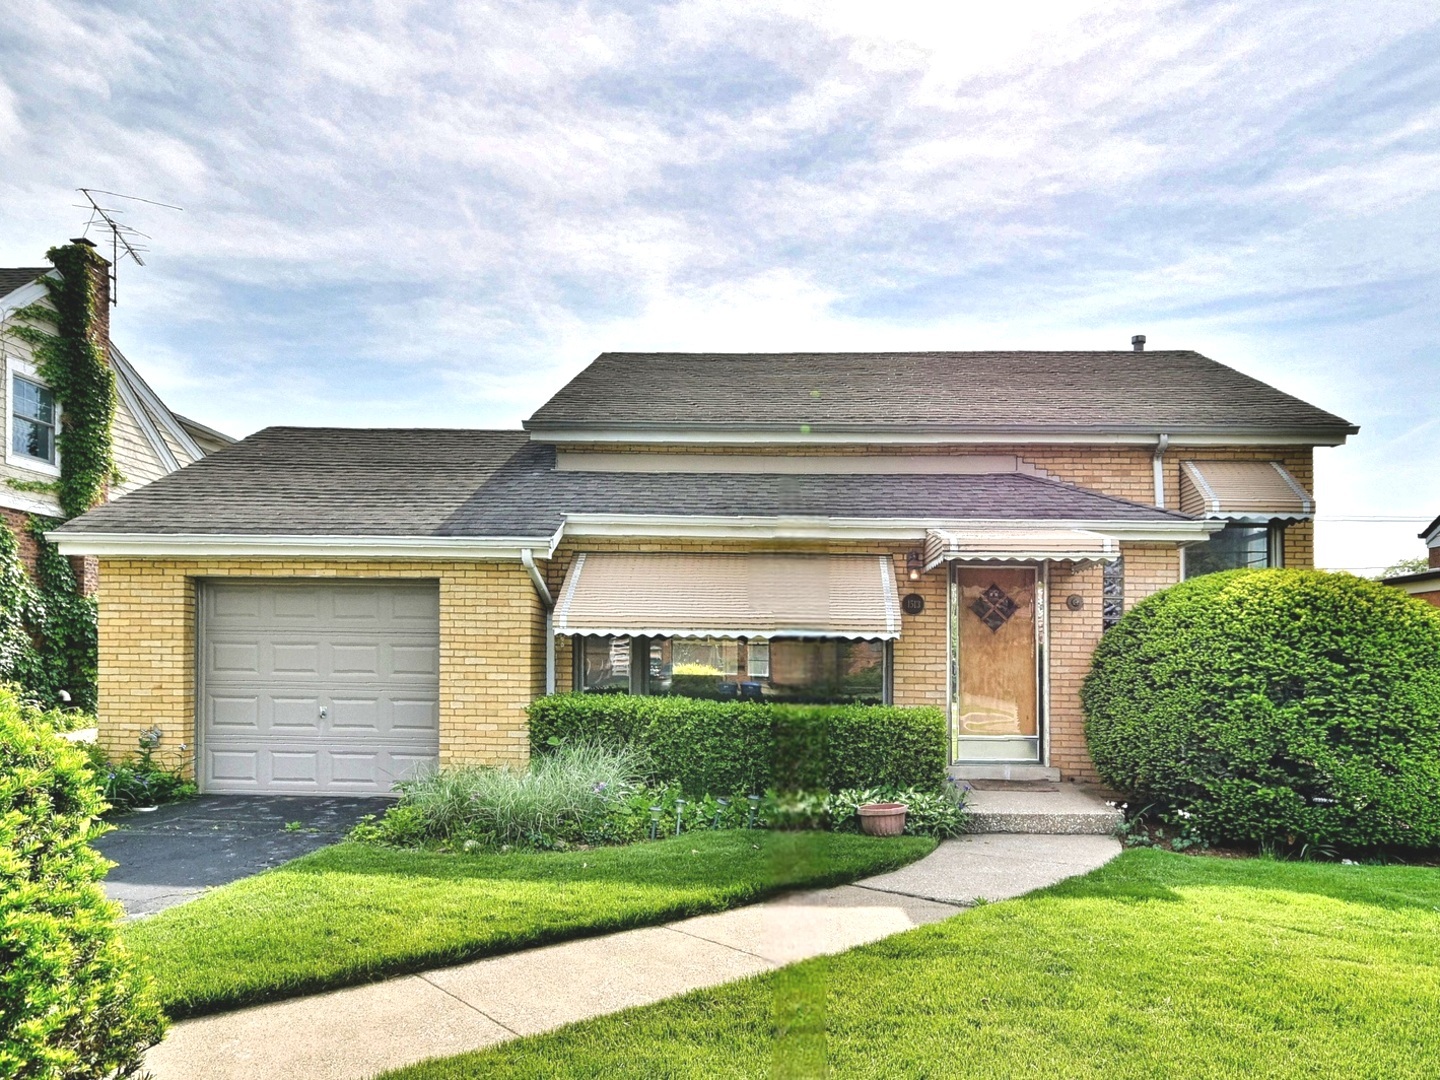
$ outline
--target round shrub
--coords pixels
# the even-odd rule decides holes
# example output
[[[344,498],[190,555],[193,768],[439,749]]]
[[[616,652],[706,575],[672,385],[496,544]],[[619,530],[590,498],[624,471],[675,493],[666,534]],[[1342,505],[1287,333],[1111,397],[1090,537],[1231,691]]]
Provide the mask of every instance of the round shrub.
[[[0,1076],[46,1078],[129,1076],[139,1069],[142,1052],[162,1036],[163,1023],[152,981],[139,973],[117,937],[118,906],[106,901],[99,883],[108,865],[87,843],[102,831],[96,817],[104,808],[85,754],[41,724],[26,723],[26,712],[11,692],[0,690]]]
[[[1089,749],[1102,778],[1141,803],[1152,803],[1206,841],[1426,849],[1440,846],[1440,612],[1394,588],[1345,574],[1295,570],[1251,570],[1206,575],[1172,587],[1139,603],[1100,642],[1082,692]]]

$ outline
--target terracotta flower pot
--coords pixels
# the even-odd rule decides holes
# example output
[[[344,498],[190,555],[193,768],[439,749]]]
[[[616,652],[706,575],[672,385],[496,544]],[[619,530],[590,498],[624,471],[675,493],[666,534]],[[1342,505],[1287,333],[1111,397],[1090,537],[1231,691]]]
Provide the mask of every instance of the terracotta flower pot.
[[[887,802],[862,805],[857,809],[862,833],[873,836],[897,836],[902,835],[909,807],[905,803]]]

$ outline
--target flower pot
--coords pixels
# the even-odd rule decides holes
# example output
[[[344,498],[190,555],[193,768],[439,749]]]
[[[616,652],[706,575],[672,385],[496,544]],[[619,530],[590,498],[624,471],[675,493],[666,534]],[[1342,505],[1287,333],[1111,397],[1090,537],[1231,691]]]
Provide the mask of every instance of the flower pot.
[[[908,807],[905,803],[884,802],[862,805],[857,809],[862,833],[873,836],[897,836],[903,833]]]

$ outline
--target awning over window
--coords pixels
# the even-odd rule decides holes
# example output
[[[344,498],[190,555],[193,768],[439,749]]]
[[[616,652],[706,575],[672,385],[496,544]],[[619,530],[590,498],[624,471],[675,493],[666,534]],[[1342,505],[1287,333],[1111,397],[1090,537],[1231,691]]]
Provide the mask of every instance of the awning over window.
[[[947,560],[990,561],[1062,561],[1081,562],[1113,559],[1120,554],[1118,541],[1095,532],[1073,529],[1025,529],[987,528],[972,530],[928,530],[926,542],[926,568],[930,569]]]
[[[1278,461],[1181,461],[1180,508],[1183,512],[1211,519],[1250,521],[1303,520],[1313,517],[1314,503],[1310,495]]]
[[[839,637],[861,639],[891,639],[900,636],[900,613],[892,559],[881,556],[755,554],[586,553],[575,556],[554,609],[553,627],[556,634],[698,637]]]

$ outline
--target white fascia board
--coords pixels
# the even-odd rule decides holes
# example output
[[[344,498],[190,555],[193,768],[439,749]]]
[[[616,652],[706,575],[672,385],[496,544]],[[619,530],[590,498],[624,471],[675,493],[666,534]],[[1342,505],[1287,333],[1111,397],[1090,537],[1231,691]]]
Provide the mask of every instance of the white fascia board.
[[[620,515],[576,514],[567,517],[563,532],[567,538],[586,537],[685,538],[754,540],[759,539],[894,541],[923,541],[928,530],[961,529],[1082,529],[1125,540],[1187,543],[1201,541],[1225,526],[1225,522],[1204,520],[1161,522],[1074,520],[982,519],[878,519],[678,516],[670,515]]]
[[[112,342],[108,349],[112,363],[130,383],[134,393],[140,397],[147,407],[147,411],[171,434],[191,458],[197,461],[206,455],[183,428],[166,405],[158,397],[134,367]],[[167,446],[165,452],[172,457]]]
[[[116,372],[116,387],[119,398],[135,421],[145,439],[161,462],[167,473],[175,471],[181,466],[154,424],[149,413],[141,403],[127,372],[127,367],[114,362],[117,355],[112,351],[112,365]]]
[[[530,551],[534,557],[550,558],[559,535],[538,538],[404,537],[238,535],[72,534],[59,530],[45,534],[63,555],[75,555],[197,558],[218,557],[408,558],[520,560],[522,551]]]
[[[1134,445],[1154,448],[1157,433],[1129,432],[1062,432],[1051,430],[1023,430],[974,432],[950,431],[875,432],[862,429],[801,432],[797,430],[730,430],[708,427],[661,430],[587,429],[565,428],[529,430],[531,441],[554,444],[628,444],[749,446],[772,445],[985,445],[989,444],[1100,445]],[[1272,433],[1264,432],[1170,433],[1170,447],[1278,446],[1337,446],[1345,443],[1347,435],[1331,431]]]
[[[7,318],[14,311],[48,297],[48,290],[37,280],[0,297],[0,318]],[[52,271],[47,276],[54,276],[58,279],[59,275]]]

